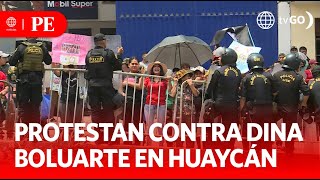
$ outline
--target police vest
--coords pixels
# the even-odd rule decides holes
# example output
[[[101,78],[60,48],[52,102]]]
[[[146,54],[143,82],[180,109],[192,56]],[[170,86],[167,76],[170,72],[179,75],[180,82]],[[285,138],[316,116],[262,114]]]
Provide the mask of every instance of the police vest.
[[[110,72],[107,70],[105,65],[107,62],[106,63],[106,58],[108,53],[106,50],[102,49],[91,49],[88,55],[87,64],[87,68],[88,70],[87,75],[88,79],[95,79],[106,78]]]
[[[220,75],[214,95],[216,103],[237,103],[238,97],[238,93],[240,84],[242,77],[241,78],[241,73],[236,67],[230,66],[224,66],[216,70],[220,73]]]
[[[263,105],[264,104],[272,104],[273,99],[271,82],[269,78],[272,75],[265,72],[260,73],[256,72],[252,72],[245,77],[247,77],[245,85],[247,90],[247,96],[246,94],[247,101],[250,101],[251,103],[259,105],[259,104]]]
[[[44,55],[42,47],[42,43],[40,42],[35,43],[23,42],[24,45],[26,45],[26,47],[23,54],[23,62],[18,64],[18,68],[20,73],[24,71],[37,71],[39,72],[44,70],[44,66],[42,62],[44,57]]]
[[[309,87],[311,92],[310,96],[308,101],[311,102],[312,111],[313,110],[317,110],[317,112],[320,112],[320,77],[318,77],[311,81],[311,82]]]

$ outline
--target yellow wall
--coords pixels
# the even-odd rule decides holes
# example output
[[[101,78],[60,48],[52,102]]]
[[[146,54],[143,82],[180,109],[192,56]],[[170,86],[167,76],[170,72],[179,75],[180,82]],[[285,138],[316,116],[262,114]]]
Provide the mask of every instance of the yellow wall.
[[[307,54],[310,59],[315,59],[316,57],[315,42],[315,21],[313,24],[309,29],[305,29],[308,25],[309,21],[309,17],[308,16],[305,12],[306,11],[310,12],[313,16],[315,18],[320,18],[320,2],[307,2],[309,1],[304,2],[300,1],[302,2],[292,2],[291,5],[291,16],[304,16],[305,18],[305,23],[301,25],[297,23],[298,24],[292,24],[291,27],[291,46],[295,46],[298,48],[301,46],[305,46],[308,50],[308,54]]]

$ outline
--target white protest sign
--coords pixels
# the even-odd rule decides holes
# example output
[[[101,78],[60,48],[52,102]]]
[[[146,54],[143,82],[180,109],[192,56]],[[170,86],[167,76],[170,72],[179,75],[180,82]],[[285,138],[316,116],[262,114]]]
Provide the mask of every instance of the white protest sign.
[[[121,36],[119,35],[106,35],[107,44],[107,48],[112,50],[116,55],[117,53],[117,48],[122,46],[121,43]]]
[[[237,68],[242,72],[240,73],[245,73],[250,70],[249,69],[247,64],[247,60],[248,56],[252,53],[259,53],[261,49],[262,48],[258,47],[245,46],[235,41],[233,41],[229,47],[230,48],[236,51],[236,52],[238,56],[237,64]]]

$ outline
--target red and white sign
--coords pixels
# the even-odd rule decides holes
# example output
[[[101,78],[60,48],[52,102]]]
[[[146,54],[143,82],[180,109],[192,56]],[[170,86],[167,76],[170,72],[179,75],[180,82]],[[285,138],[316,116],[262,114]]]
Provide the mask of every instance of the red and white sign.
[[[0,28],[0,37],[57,37],[61,35],[66,31],[67,27],[67,21],[64,15],[61,13],[53,11],[5,11],[0,13]]]

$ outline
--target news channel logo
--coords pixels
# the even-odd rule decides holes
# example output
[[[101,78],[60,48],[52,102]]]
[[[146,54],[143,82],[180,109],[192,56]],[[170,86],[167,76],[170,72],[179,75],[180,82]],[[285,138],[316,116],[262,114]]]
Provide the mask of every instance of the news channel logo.
[[[256,19],[257,25],[262,29],[267,30],[272,28],[276,22],[276,19],[272,12],[268,11],[263,11],[259,13]],[[305,24],[307,18],[304,18],[306,17],[301,15],[299,16],[291,16],[286,18],[280,17],[278,17],[278,23],[281,24],[289,24],[287,23],[294,24],[301,24],[299,25]],[[309,21],[308,26],[305,28],[308,29],[313,25],[314,21],[313,15],[310,12],[306,11],[304,12],[308,15]]]

